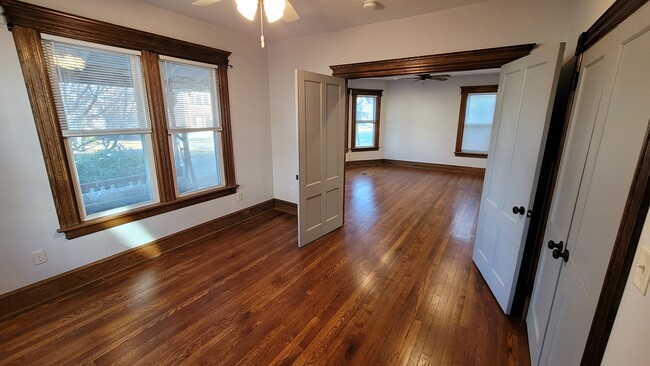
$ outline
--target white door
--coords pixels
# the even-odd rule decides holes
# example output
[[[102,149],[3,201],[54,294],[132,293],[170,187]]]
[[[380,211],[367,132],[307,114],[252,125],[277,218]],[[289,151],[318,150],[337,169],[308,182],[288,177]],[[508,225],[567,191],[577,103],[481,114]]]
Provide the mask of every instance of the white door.
[[[528,224],[527,213],[533,200],[556,89],[565,44],[542,47],[527,56],[502,66],[494,122],[483,189],[473,256],[474,261],[506,315],[510,312]]]
[[[600,50],[584,55],[580,72],[579,85],[575,96],[573,109],[559,169],[558,176],[544,236],[544,247],[540,255],[533,291],[527,314],[527,325],[531,365],[537,365],[547,327],[562,262],[552,257],[552,249],[561,249],[556,246],[550,249],[547,243],[561,245],[564,249],[568,237],[589,147],[596,133],[595,140],[599,139],[600,131],[594,131],[595,122],[609,60]]]
[[[578,365],[580,362],[621,220],[650,116],[650,16],[650,4],[646,4],[585,54],[590,58],[598,54],[610,59],[604,88],[600,100],[595,123],[594,136],[590,145],[571,226],[567,237],[568,262],[563,262],[540,357],[539,365]]]
[[[344,176],[345,96],[345,84],[344,79],[298,70],[296,74],[297,84],[297,99],[299,130],[299,165],[298,246],[303,246],[340,227],[343,223]]]

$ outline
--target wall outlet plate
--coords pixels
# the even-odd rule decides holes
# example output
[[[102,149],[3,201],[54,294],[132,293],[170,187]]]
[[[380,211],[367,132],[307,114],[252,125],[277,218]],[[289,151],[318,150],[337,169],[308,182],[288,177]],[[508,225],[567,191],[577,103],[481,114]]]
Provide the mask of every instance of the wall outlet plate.
[[[633,266],[632,270],[633,276],[633,282],[634,286],[638,289],[642,296],[645,296],[647,291],[649,280],[650,282],[650,251],[647,247],[643,246],[636,262]]]
[[[32,252],[32,256],[34,264],[35,265],[37,265],[42,264],[47,262],[47,257],[45,251],[43,249]]]

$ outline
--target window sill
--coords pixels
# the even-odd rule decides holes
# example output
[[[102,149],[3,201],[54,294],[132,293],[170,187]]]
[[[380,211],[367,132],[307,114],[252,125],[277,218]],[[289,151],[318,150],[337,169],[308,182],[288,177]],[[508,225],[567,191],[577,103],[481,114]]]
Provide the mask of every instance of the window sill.
[[[353,152],[371,151],[378,151],[379,149],[379,147],[371,147],[367,148],[355,148],[349,149]]]
[[[230,195],[235,194],[237,189],[238,185],[222,187],[199,194],[190,195],[177,198],[174,201],[154,204],[127,212],[115,215],[89,220],[77,225],[58,229],[57,232],[64,233],[67,239],[72,239],[117,226],[146,218],[192,205],[210,200]]]
[[[483,159],[487,158],[487,154],[485,153],[480,153],[460,152],[454,152],[455,156],[458,157],[464,157],[479,158],[483,158]]]

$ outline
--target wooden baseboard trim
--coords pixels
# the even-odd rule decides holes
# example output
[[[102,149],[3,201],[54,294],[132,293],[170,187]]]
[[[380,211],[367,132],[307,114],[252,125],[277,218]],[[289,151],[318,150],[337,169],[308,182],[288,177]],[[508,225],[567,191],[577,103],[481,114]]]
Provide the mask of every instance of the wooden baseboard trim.
[[[283,212],[293,215],[297,215],[297,204],[279,199],[274,199],[274,209]]]
[[[417,162],[387,159],[377,159],[373,160],[363,160],[346,162],[346,168],[350,167],[363,166],[389,165],[406,167],[439,171],[452,172],[457,173],[479,175],[484,176],[485,172],[485,168],[480,168],[451,165],[431,163]]]
[[[272,199],[244,209],[195,226],[159,239],[144,245],[128,250],[89,264],[10,292],[0,296],[0,319],[16,315],[72,291],[97,281],[107,276],[121,271],[158,256],[163,253],[173,250],[197,241],[209,235],[246,220],[267,211],[277,208],[276,200]],[[284,209],[288,206],[280,204]],[[154,246],[157,250],[151,250]]]

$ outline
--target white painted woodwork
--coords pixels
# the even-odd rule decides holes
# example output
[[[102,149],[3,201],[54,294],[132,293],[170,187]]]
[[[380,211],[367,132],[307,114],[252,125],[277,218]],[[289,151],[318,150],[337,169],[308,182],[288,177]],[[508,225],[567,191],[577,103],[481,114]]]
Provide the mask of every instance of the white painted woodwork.
[[[528,224],[527,216],[513,213],[513,206],[523,206],[528,211],[533,201],[556,90],[564,44],[541,47],[529,55],[502,66],[495,116],[481,201],[473,259],[504,312],[508,314],[511,308]]]
[[[541,353],[539,365],[578,365],[580,362],[621,220],[650,116],[650,5],[646,5],[604,38],[586,53],[586,58],[591,59],[600,54],[610,59],[603,91],[600,97],[593,138],[590,144],[567,242],[570,257],[568,263],[562,265],[557,289],[554,298],[549,322]]]
[[[345,81],[339,78],[298,70],[296,70],[299,137],[299,163],[298,246],[303,246],[340,227],[343,223],[344,157],[345,147],[344,143],[345,133]]]
[[[544,236],[543,246],[539,261],[533,290],[527,316],[527,325],[531,365],[537,365],[547,327],[562,262],[553,258],[547,244],[550,240],[566,244],[576,203],[588,150],[592,139],[601,94],[603,89],[607,67],[607,63],[611,60],[598,50],[584,56],[572,114],[561,160],[555,189]]]

